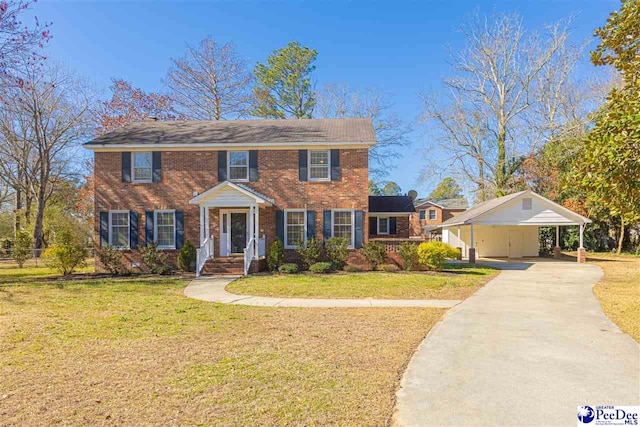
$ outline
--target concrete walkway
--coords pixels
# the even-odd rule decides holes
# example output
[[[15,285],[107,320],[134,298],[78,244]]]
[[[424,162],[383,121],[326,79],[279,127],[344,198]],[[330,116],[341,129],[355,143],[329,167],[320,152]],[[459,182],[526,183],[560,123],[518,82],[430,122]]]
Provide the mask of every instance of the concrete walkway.
[[[449,310],[421,344],[407,367],[398,392],[394,424],[401,426],[462,426],[575,425],[577,405],[638,405],[640,401],[640,346],[629,336],[622,333],[604,314],[591,288],[603,275],[597,266],[572,262],[523,262],[493,264],[503,270],[500,275],[462,303]]]
[[[184,294],[188,297],[206,301],[250,306],[287,307],[314,307],[319,308],[342,307],[427,307],[450,308],[461,302],[460,300],[403,300],[381,299],[329,299],[285,298],[263,297],[247,295],[237,295],[226,291],[225,287],[239,276],[222,276],[218,277],[205,277],[193,280],[184,290]]]

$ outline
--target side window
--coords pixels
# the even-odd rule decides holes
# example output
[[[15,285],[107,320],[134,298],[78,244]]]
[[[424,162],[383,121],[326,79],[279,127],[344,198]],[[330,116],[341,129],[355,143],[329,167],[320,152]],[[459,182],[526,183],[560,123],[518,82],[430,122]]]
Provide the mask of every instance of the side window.
[[[378,220],[378,233],[376,234],[385,235],[389,234],[389,218],[383,217],[379,217]]]
[[[299,243],[306,241],[306,212],[303,210],[285,210],[285,248],[297,248]]]
[[[234,181],[249,181],[249,155],[248,151],[229,151],[228,154],[228,165],[229,169],[228,174],[229,180]]]
[[[437,214],[436,210],[432,209],[430,210],[429,211],[429,220],[436,220],[437,218]]]
[[[309,150],[308,154],[309,164],[309,181],[315,181],[330,180],[330,150]]]
[[[425,220],[426,218],[426,211],[424,210],[420,210],[419,212],[419,216],[420,220]]]
[[[109,245],[114,248],[121,249],[128,249],[130,246],[130,228],[129,217],[130,219],[129,211],[109,211]]]
[[[153,164],[153,157],[152,152],[134,152],[132,161],[132,178],[133,182],[152,182]]]
[[[157,247],[163,249],[173,249],[176,247],[175,238],[176,233],[175,220],[175,211],[171,210],[166,211],[155,211],[155,219],[154,223],[155,227],[154,237],[156,235]]]

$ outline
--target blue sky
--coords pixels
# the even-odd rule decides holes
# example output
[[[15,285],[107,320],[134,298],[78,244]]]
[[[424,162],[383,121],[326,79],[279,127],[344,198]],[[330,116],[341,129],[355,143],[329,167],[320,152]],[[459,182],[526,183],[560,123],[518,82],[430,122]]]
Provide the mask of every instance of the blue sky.
[[[421,110],[418,93],[438,88],[442,77],[449,71],[447,47],[461,47],[462,39],[457,29],[475,11],[485,14],[496,12],[517,12],[523,16],[525,26],[535,29],[573,15],[572,32],[575,42],[581,42],[592,38],[593,30],[604,23],[609,13],[620,5],[617,0],[466,1],[462,0],[409,2],[399,1],[321,1],[311,2],[223,1],[192,2],[54,1],[40,0],[31,11],[41,20],[53,22],[49,56],[64,63],[92,81],[97,88],[106,90],[112,77],[123,78],[148,91],[159,91],[171,57],[181,57],[186,42],[196,44],[206,33],[221,41],[234,41],[238,51],[251,65],[263,60],[275,49],[294,39],[318,51],[315,76],[318,87],[327,82],[345,82],[356,88],[379,87],[393,98],[395,112],[405,121],[415,121]],[[430,149],[428,138],[419,126],[412,136],[413,145],[402,150],[401,166],[390,171],[389,179],[398,182],[404,191],[415,187],[423,196],[433,184],[416,182],[424,164],[423,157]]]

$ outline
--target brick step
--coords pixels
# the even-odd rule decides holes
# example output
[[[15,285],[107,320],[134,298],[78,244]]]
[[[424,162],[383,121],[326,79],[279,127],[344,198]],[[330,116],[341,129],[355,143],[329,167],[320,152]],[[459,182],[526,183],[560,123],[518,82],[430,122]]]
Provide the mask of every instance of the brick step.
[[[241,257],[222,257],[211,259],[206,261],[202,271],[202,275],[242,275],[244,271],[244,259]]]

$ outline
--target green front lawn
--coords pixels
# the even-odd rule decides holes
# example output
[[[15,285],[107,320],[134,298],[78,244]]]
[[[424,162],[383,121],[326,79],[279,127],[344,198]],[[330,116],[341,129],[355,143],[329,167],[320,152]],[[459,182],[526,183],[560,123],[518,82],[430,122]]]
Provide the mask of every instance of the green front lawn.
[[[268,308],[216,304],[185,298],[182,292],[188,281],[173,277],[41,281],[29,283],[17,281],[15,286],[0,285],[0,417],[3,425],[38,425],[45,424],[88,425],[387,425],[392,414],[397,387],[407,361],[430,329],[446,310],[409,308],[327,309]],[[6,269],[0,271],[0,283],[7,281]]]
[[[312,298],[370,298],[393,299],[465,299],[498,274],[498,270],[484,266],[467,266],[460,264],[450,264],[443,272],[405,272],[391,273],[379,272],[341,273],[324,275],[304,274],[255,275],[241,278],[228,285],[227,290],[232,293],[264,296]]]
[[[58,272],[48,267],[43,259],[38,260],[28,259],[22,268],[18,267],[13,260],[6,260],[0,261],[0,284],[21,283],[38,281],[44,279],[54,279],[60,276]],[[89,273],[94,271],[94,259],[91,258],[87,260],[87,266],[79,269],[75,274],[76,276],[85,273]]]

